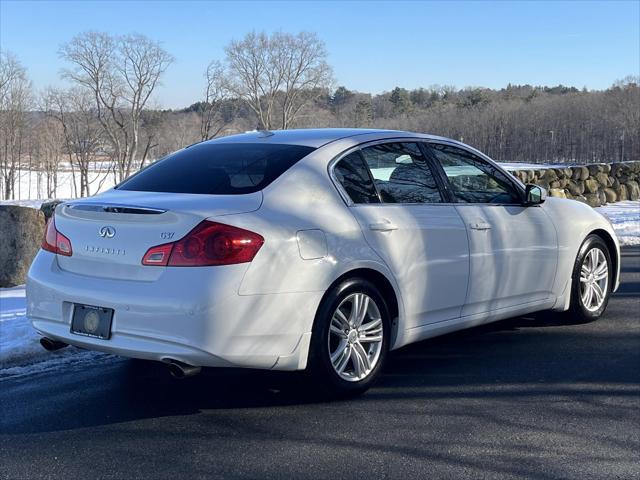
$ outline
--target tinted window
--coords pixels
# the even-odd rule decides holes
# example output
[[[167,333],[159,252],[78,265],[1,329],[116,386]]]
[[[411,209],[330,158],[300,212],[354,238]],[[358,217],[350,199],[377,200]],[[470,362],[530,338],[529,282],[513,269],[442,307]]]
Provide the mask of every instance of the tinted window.
[[[447,145],[437,144],[429,144],[433,152],[442,166],[449,181],[456,199],[461,202],[472,203],[519,203],[520,199],[517,191],[504,173],[489,163],[468,151]]]
[[[299,160],[313,151],[312,147],[279,144],[201,143],[183,149],[153,164],[121,183],[117,188],[123,190],[201,194],[239,194],[250,193],[261,190],[278,177]]]
[[[379,203],[379,199],[372,180],[362,157],[357,151],[346,156],[336,164],[333,171],[335,176],[351,199],[355,203]]]
[[[414,143],[387,143],[363,148],[362,153],[371,172],[383,203],[440,203],[442,199],[432,172],[418,145]]]

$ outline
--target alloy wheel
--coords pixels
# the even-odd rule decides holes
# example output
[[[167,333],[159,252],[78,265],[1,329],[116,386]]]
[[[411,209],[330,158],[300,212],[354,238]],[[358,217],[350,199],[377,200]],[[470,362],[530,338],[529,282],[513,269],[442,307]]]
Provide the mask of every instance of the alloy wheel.
[[[609,276],[607,259],[603,251],[599,247],[595,247],[588,251],[583,260],[580,273],[580,293],[583,306],[590,312],[594,312],[600,309],[605,302],[608,291]]]
[[[359,292],[348,295],[338,306],[332,316],[328,337],[330,360],[335,371],[342,379],[353,382],[363,380],[373,371],[377,364],[382,350],[384,333],[383,322],[378,306],[372,298],[365,294]]]

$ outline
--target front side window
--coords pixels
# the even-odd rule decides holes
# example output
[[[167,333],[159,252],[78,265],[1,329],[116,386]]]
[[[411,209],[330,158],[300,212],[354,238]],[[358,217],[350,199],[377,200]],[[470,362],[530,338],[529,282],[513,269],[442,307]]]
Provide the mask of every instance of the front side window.
[[[124,181],[116,188],[120,190],[198,194],[241,194],[252,193],[263,189],[297,162],[315,149],[311,147],[285,144],[235,143],[211,143],[205,142],[188,147],[158,161]]]
[[[354,203],[379,203],[379,198],[372,180],[366,165],[359,151],[355,151],[341,159],[335,166],[333,171],[336,178],[340,183],[347,194]]]
[[[503,172],[474,154],[463,149],[443,144],[429,144],[430,148],[441,165],[449,181],[452,191],[458,202],[469,203],[488,203],[509,204],[520,203],[520,195],[516,189]]]
[[[414,143],[397,142],[375,145],[363,148],[362,154],[371,172],[382,201],[386,203],[438,203],[443,201],[434,177],[428,164],[418,145]]]

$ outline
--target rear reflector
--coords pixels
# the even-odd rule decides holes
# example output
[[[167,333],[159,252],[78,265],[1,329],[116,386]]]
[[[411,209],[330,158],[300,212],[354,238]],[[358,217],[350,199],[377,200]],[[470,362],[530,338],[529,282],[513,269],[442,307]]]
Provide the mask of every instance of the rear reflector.
[[[47,222],[45,229],[45,234],[41,245],[41,249],[64,256],[72,256],[72,248],[70,240],[56,229],[54,215]]]
[[[264,242],[263,237],[253,232],[236,227],[205,220],[198,225],[184,237],[176,242],[159,245],[151,248],[146,252],[142,260],[142,265],[155,266],[209,266],[239,264],[252,261]]]

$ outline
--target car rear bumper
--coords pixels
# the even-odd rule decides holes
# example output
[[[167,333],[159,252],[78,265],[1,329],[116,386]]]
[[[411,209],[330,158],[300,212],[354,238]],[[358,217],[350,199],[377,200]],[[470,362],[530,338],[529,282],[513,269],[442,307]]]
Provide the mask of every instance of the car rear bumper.
[[[305,368],[313,319],[323,292],[309,292],[267,295],[238,295],[238,288],[247,269],[247,264],[216,267],[179,268],[149,267],[144,268],[165,268],[155,281],[119,280],[80,275],[61,270],[54,254],[41,250],[32,264],[27,281],[27,314],[35,329],[44,336],[80,347],[130,357],[162,361],[177,360],[191,365],[216,367],[231,366],[268,369],[295,370]],[[70,329],[74,303],[112,308],[114,313],[110,340],[74,335]]]

